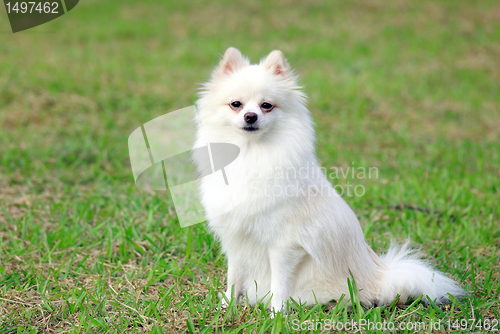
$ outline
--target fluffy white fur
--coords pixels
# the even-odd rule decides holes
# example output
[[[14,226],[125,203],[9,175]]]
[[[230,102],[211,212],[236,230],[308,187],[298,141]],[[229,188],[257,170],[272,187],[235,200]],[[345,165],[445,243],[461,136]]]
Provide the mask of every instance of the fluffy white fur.
[[[222,178],[202,178],[200,192],[210,228],[219,240],[228,262],[227,287],[226,297],[230,299],[232,286],[236,299],[246,295],[251,304],[271,298],[270,308],[281,311],[289,297],[308,304],[325,303],[345,295],[349,299],[348,279],[352,272],[358,291],[360,302],[367,306],[392,303],[399,294],[401,304],[411,297],[427,296],[439,304],[448,301],[448,292],[457,297],[463,295],[463,290],[452,280],[434,269],[405,246],[392,246],[386,255],[378,257],[367,244],[356,216],[346,202],[337,194],[321,171],[316,158],[314,145],[315,139],[311,114],[305,106],[305,97],[297,83],[296,78],[281,51],[273,51],[257,65],[252,65],[237,49],[228,48],[209,82],[204,85],[197,104],[199,124],[198,143],[231,143],[239,146],[241,150],[238,159],[224,170],[232,186],[226,189]],[[244,116],[250,112],[257,114],[258,120],[254,125],[258,130],[246,132]],[[269,112],[261,108],[265,101],[275,107]],[[243,105],[234,111],[230,104],[236,100]]]

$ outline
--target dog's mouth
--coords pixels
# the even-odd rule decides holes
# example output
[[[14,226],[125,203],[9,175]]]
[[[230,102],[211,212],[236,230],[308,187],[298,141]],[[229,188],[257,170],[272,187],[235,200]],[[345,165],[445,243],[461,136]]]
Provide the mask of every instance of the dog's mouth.
[[[259,130],[259,128],[254,126],[248,126],[241,128],[246,131],[251,132]]]

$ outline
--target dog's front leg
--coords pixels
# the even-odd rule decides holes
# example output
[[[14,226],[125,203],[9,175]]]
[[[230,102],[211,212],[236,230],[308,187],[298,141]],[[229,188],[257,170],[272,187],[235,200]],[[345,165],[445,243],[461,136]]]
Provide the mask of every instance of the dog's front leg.
[[[271,294],[272,296],[271,305],[273,312],[282,311],[286,306],[286,302],[293,292],[292,287],[297,274],[297,267],[306,254],[303,248],[297,246],[297,247],[272,247],[269,252],[271,272]],[[289,310],[285,310],[286,313]]]
[[[227,286],[225,294],[225,298],[222,299],[222,303],[223,307],[227,306],[228,302],[226,301],[231,301],[233,295],[237,302],[243,292],[243,278],[244,280],[242,269],[240,266],[229,258],[228,261]]]

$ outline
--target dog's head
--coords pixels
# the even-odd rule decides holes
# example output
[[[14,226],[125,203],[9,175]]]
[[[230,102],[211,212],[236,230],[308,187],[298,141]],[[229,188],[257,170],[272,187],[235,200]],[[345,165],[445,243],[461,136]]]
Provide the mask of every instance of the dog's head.
[[[259,137],[268,132],[279,125],[280,128],[292,127],[294,122],[300,122],[300,117],[295,117],[300,113],[308,113],[303,104],[305,98],[297,84],[295,76],[282,52],[277,50],[273,51],[257,65],[251,65],[248,60],[236,48],[228,48],[219,64],[215,69],[209,82],[204,85],[198,102],[199,116],[202,123],[209,124],[224,131],[228,128],[236,135],[251,138]]]

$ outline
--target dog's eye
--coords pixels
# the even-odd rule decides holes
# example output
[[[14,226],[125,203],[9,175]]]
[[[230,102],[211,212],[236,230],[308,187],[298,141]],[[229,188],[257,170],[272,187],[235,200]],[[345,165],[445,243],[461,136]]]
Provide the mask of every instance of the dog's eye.
[[[234,109],[240,108],[242,105],[243,104],[239,101],[235,101],[231,103],[230,106]]]
[[[271,104],[267,102],[264,102],[261,106],[262,109],[269,112],[270,111],[275,107]]]

